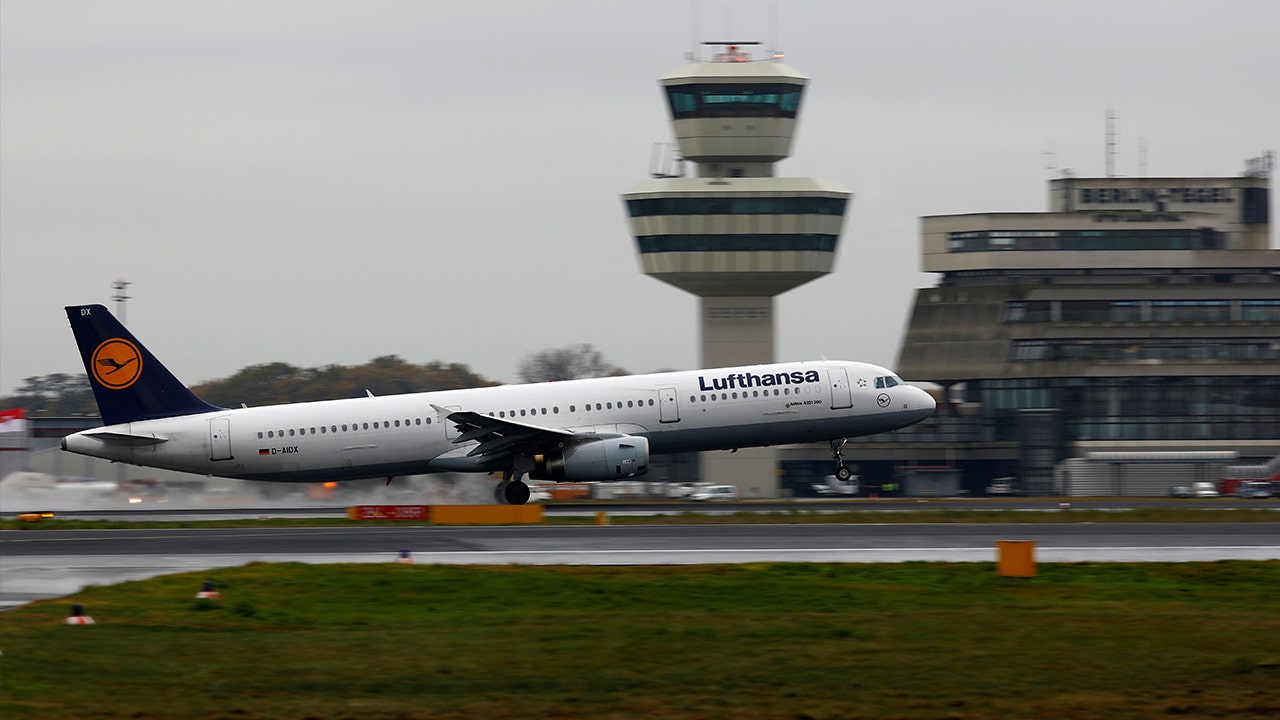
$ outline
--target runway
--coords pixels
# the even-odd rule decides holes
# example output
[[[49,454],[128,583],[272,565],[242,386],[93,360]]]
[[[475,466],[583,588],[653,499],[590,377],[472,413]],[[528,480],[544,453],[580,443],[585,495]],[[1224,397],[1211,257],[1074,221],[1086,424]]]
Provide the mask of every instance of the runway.
[[[1269,523],[877,524],[441,527],[424,525],[383,527],[121,529],[117,530],[17,530],[0,532],[0,610],[38,599],[69,595],[90,584],[110,584],[167,574],[261,562],[343,563],[348,562],[390,562],[406,549],[417,563],[464,564],[585,564],[612,565],[771,562],[895,562],[918,561],[965,562],[995,561],[998,540],[1034,540],[1038,562],[1170,562],[1280,559],[1280,522]]]

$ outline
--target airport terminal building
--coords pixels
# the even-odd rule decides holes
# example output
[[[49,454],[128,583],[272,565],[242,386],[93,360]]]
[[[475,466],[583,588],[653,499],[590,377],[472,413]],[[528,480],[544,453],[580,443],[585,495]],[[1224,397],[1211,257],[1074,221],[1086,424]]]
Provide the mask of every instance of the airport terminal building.
[[[921,221],[922,268],[937,275],[937,285],[918,291],[896,368],[909,380],[936,382],[943,390],[938,415],[924,426],[895,433],[914,462],[953,467],[967,489],[1000,475],[1018,476],[1025,492],[1068,492],[1058,465],[1062,460],[1127,452],[1149,459],[1155,451],[1236,452],[1243,463],[1280,456],[1280,250],[1270,249],[1269,159],[1265,169],[1237,177],[1145,178],[1062,178],[1050,180],[1048,212],[998,212],[923,217]],[[893,444],[876,437],[864,448],[871,459]]]

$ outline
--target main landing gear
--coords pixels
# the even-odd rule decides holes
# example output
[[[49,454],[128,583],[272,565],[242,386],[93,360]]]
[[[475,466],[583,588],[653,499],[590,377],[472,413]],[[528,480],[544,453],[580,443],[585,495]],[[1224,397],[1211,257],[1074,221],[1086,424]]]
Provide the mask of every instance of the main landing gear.
[[[840,482],[848,482],[852,476],[852,472],[844,465],[842,452],[844,446],[847,442],[847,438],[841,438],[830,441],[834,461],[836,466],[835,475]]]
[[[505,471],[503,479],[495,488],[495,499],[499,504],[522,505],[526,504],[530,496],[530,488],[521,478],[516,476],[514,471]]]

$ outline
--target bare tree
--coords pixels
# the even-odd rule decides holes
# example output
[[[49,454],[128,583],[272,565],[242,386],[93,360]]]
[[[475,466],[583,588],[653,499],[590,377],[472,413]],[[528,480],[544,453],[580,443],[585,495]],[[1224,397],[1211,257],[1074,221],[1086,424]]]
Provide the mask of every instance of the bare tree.
[[[526,357],[521,363],[518,372],[521,380],[530,383],[558,381],[626,374],[623,370],[606,362],[601,353],[590,344],[580,344],[573,346],[544,350]]]

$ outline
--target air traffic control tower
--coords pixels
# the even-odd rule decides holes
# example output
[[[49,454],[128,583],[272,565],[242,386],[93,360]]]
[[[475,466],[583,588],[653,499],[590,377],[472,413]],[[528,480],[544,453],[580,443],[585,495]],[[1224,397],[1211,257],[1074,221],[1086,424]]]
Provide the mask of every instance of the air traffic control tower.
[[[759,44],[746,42],[707,42],[702,45],[722,49],[706,61],[695,57],[661,79],[679,149],[676,172],[658,171],[623,195],[644,273],[700,297],[701,366],[718,367],[774,362],[774,297],[832,271],[849,193],[837,183],[815,178],[775,177],[775,163],[789,156],[807,77],[782,62],[779,54],[755,60],[745,48]],[[774,497],[778,491],[777,457],[772,448],[703,454],[699,476],[702,481],[737,485],[742,497]],[[684,177],[685,160],[696,165],[696,177]]]

